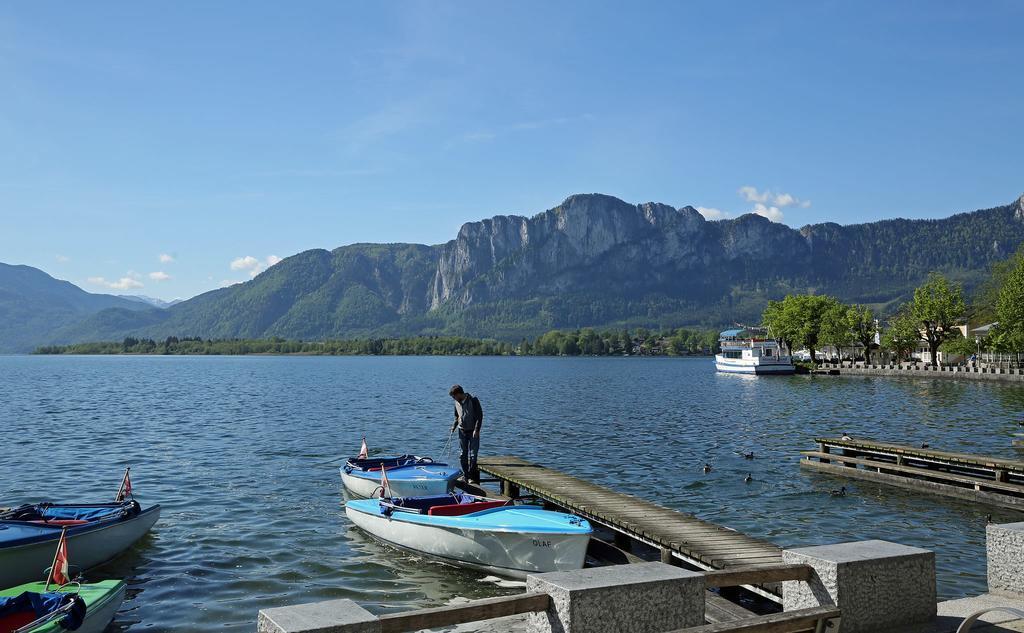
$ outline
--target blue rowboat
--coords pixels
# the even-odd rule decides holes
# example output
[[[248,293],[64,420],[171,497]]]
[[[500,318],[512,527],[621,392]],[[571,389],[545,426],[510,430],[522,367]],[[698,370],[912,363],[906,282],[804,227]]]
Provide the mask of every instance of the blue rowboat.
[[[450,494],[425,497],[351,500],[346,505],[346,514],[353,523],[378,540],[454,564],[515,578],[525,578],[526,574],[578,569],[583,566],[592,529],[587,521],[574,515],[546,510],[539,506],[513,504],[509,501],[493,500],[466,494]]]
[[[132,545],[152,527],[160,515],[160,506],[156,505],[143,510],[135,500],[116,503],[86,504],[54,504],[50,503],[28,504],[0,513],[0,589],[32,581],[46,574],[45,570],[51,565],[55,548],[64,527],[69,548],[74,552],[74,564],[80,570],[91,568],[110,560]]]
[[[461,473],[459,468],[444,463],[434,462],[430,457],[418,457],[410,454],[394,457],[350,458],[339,470],[345,489],[354,497],[367,498],[381,494],[381,469],[385,468],[389,486],[386,496],[404,497],[442,495],[451,491],[455,481]]]

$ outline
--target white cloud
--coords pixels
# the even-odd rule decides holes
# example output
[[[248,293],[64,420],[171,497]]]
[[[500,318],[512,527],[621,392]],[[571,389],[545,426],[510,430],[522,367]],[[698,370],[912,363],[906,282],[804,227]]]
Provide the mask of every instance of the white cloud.
[[[148,274],[149,278],[155,281],[160,282],[168,280],[173,277],[165,272],[161,271],[156,271]]]
[[[243,257],[239,257],[233,260],[230,264],[231,270],[242,271],[248,271],[249,277],[255,277],[266,269],[282,261],[281,257],[274,255],[269,255],[262,261],[255,257],[248,255]]]
[[[250,256],[243,256],[235,259],[231,261],[230,266],[231,270],[250,270],[258,268],[261,266],[260,261],[254,257]]]
[[[58,263],[67,263],[71,261],[70,257],[63,255],[59,254],[55,256],[55,258]]]
[[[220,288],[228,287],[233,285],[240,284],[245,282],[245,280],[231,280],[225,279],[220,281]]]
[[[710,208],[698,206],[696,209],[706,220],[718,220],[727,217],[728,213],[716,208]]]
[[[114,281],[107,281],[104,277],[99,276],[95,277],[89,277],[87,281],[91,284],[118,290],[125,290],[141,288],[145,286],[139,281],[131,276],[126,276]]]
[[[171,263],[175,262],[175,258],[169,254],[163,253],[158,256],[159,263]]]
[[[773,222],[782,222],[783,218],[783,212],[776,206],[767,206],[761,203],[756,203],[751,212],[766,218]]]
[[[808,200],[802,200],[789,193],[783,192],[774,192],[768,189],[761,192],[755,187],[747,185],[739,188],[738,192],[746,201],[776,207],[780,209],[790,206],[797,205],[802,208],[809,208],[812,203]]]
[[[763,203],[768,201],[770,194],[767,190],[763,193],[759,193],[755,187],[749,186],[741,186],[738,191],[739,195],[749,202]]]

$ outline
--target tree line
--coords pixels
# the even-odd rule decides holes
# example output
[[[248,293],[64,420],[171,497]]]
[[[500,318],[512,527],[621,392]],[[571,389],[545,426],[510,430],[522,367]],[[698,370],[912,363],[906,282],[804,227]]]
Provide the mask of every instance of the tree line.
[[[601,331],[586,328],[572,331],[552,330],[531,341],[525,338],[520,343],[452,336],[425,336],[398,338],[378,338],[302,341],[279,338],[261,339],[204,339],[200,337],[168,337],[161,341],[150,338],[126,337],[122,342],[96,342],[40,347],[35,350],[36,354],[108,355],[112,354],[159,355],[244,355],[248,354],[301,355],[367,355],[570,356],[644,355],[657,356],[705,355],[715,353],[717,342],[717,332],[682,329],[653,331],[642,328],[634,330]]]
[[[789,295],[779,301],[769,301],[762,315],[762,322],[772,336],[788,349],[806,348],[813,363],[819,350],[828,345],[838,350],[855,346],[867,357],[874,348],[888,349],[900,360],[908,358],[922,341],[927,345],[933,366],[937,364],[937,351],[968,356],[979,350],[999,352],[1024,352],[1024,246],[1012,258],[994,265],[990,278],[971,303],[965,299],[962,287],[939,273],[931,273],[923,284],[915,290],[912,300],[902,305],[888,320],[886,327],[881,327],[872,309],[863,305],[845,305],[834,297],[823,295]],[[975,326],[990,322],[998,322],[993,330],[981,338],[965,337],[958,326],[973,322]],[[880,334],[880,345],[875,343],[876,333]]]

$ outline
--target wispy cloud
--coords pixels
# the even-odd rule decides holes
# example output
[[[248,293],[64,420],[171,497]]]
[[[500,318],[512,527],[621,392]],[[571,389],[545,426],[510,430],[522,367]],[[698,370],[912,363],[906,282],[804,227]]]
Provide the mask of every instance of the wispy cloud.
[[[114,281],[110,281],[101,276],[90,277],[86,280],[91,284],[117,290],[126,290],[142,288],[145,285],[132,276],[126,276]]]
[[[754,203],[751,208],[743,213],[752,213],[766,218],[773,222],[781,223],[784,218],[783,208],[794,206],[802,208],[807,208],[811,206],[811,201],[801,199],[789,193],[767,189],[762,192],[753,186],[745,185],[736,190],[738,194],[744,201]],[[697,207],[698,212],[702,214],[707,220],[717,220],[732,217],[730,213],[717,208]]]
[[[57,262],[62,264],[67,263],[71,261],[71,258],[67,256],[60,254],[56,254],[55,258]]]
[[[230,262],[230,269],[236,271],[247,271],[250,277],[255,277],[266,269],[282,261],[281,257],[274,255],[270,255],[261,260],[248,254],[247,256],[239,257]]]
[[[728,217],[728,214],[720,209],[699,206],[695,208],[706,220],[719,220]]]
[[[148,273],[148,277],[153,280],[159,282],[170,280],[172,277],[168,273],[161,271],[157,271]]]
[[[777,192],[767,189],[762,192],[755,187],[747,185],[739,188],[738,193],[742,197],[748,202],[759,203],[776,207],[783,208],[796,205],[802,208],[809,208],[812,203],[808,200],[802,200],[789,193],[779,191]]]
[[[164,264],[173,263],[177,260],[170,254],[163,253],[158,256],[159,262]]]
[[[594,115],[587,113],[575,115],[532,120],[527,120],[509,124],[497,126],[491,129],[478,130],[465,133],[451,139],[444,144],[444,149],[448,150],[459,145],[472,144],[488,142],[513,133],[537,130],[565,125],[580,122],[594,120]]]

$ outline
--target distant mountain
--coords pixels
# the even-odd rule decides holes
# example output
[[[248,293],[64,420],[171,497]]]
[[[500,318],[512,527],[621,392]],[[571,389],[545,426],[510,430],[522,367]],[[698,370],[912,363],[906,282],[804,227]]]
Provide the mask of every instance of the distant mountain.
[[[334,249],[305,251],[279,262],[248,282],[206,293],[164,310],[136,311],[122,307],[101,311],[54,333],[52,343],[116,339],[126,336],[279,337],[303,339],[445,333],[515,339],[553,328],[706,325],[757,321],[766,301],[793,292],[831,293],[844,300],[871,303],[885,312],[906,299],[931,270],[940,271],[972,288],[987,275],[989,265],[1012,254],[1024,240],[1024,197],[1008,205],[935,220],[890,220],[857,225],[815,224],[796,230],[752,214],[729,220],[707,221],[692,207],[675,208],[658,203],[630,204],[604,194],[573,195],[558,206],[532,217],[500,216],[463,225],[455,239],[441,245],[357,244]]]
[[[55,331],[79,321],[104,309],[122,309],[129,313],[146,308],[141,304],[111,295],[88,293],[67,281],[57,280],[39,269],[22,265],[0,264],[0,353],[23,352],[30,351],[37,345],[53,336]]]
[[[140,295],[118,295],[119,297],[127,300],[140,302],[160,309],[164,309],[182,302],[182,299],[175,299],[169,302],[156,298]]]

